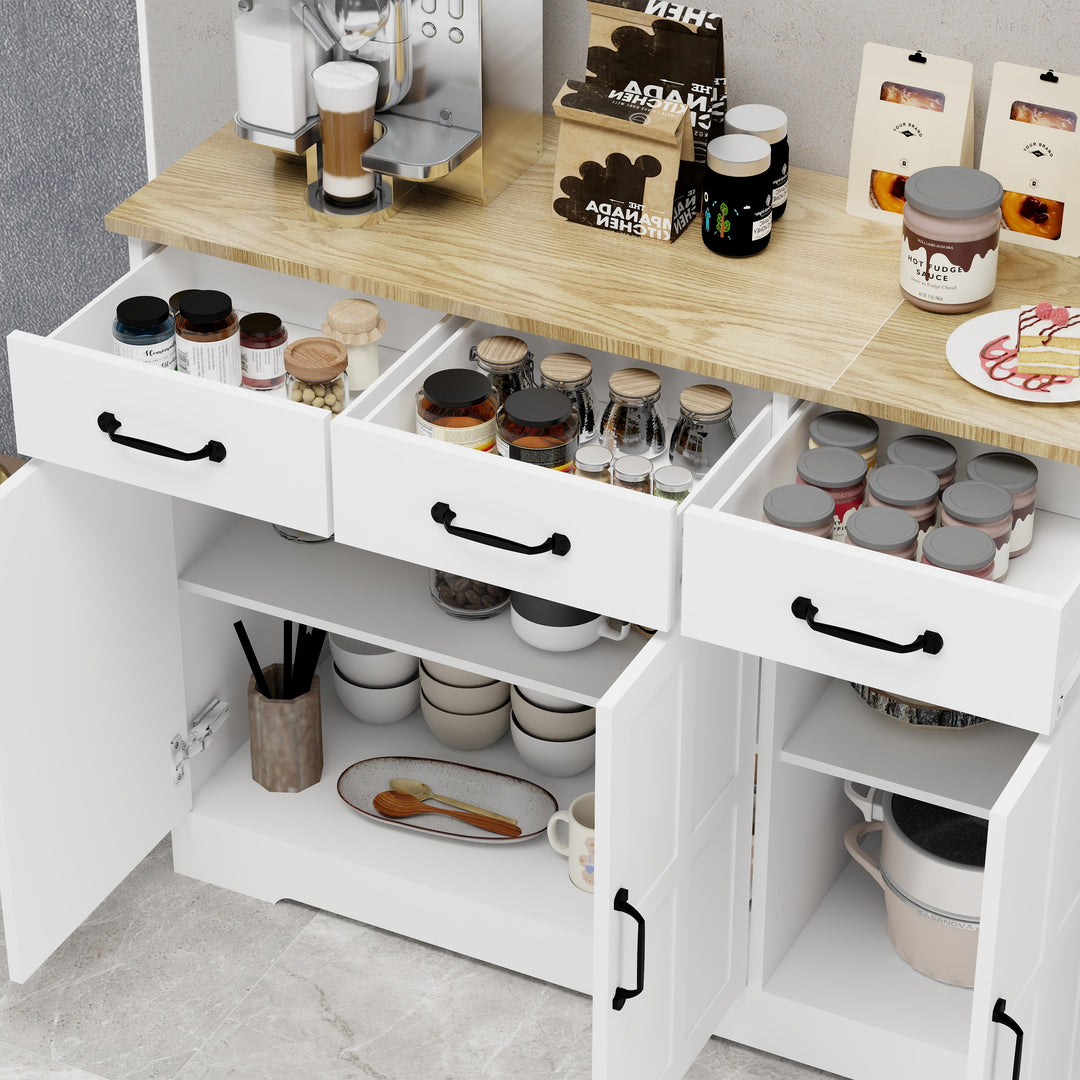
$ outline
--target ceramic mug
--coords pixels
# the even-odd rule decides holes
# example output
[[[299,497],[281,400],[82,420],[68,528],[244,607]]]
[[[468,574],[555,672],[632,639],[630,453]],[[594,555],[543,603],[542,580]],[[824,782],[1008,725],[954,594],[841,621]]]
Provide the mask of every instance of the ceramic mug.
[[[576,797],[567,810],[558,811],[549,818],[547,829],[549,841],[556,852],[568,858],[568,872],[570,880],[578,888],[591,894],[594,890],[595,857],[594,852],[595,830],[595,792],[589,792]],[[564,843],[558,836],[558,825],[560,821],[568,823],[568,842]]]
[[[586,610],[521,593],[512,593],[510,599],[512,627],[521,639],[540,649],[559,652],[577,650],[587,647],[603,637],[618,641],[625,639],[631,626],[624,622],[617,631],[610,626],[604,616]]]

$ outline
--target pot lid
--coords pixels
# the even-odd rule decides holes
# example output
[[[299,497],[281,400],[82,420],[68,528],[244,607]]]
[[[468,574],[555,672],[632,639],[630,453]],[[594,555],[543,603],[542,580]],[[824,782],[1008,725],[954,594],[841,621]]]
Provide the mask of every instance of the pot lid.
[[[947,861],[967,866],[982,867],[985,863],[988,823],[986,819],[895,793],[892,797],[892,815],[900,831],[913,843],[930,854]]]

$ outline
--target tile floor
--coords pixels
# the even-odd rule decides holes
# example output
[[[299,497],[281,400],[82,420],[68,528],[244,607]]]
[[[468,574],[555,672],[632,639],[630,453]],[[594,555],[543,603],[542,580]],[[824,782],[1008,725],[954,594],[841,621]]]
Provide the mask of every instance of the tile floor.
[[[590,1003],[587,997],[289,901],[271,905],[174,874],[168,840],[162,842],[25,985],[6,981],[6,956],[0,941],[0,1080],[337,1080],[589,1080]],[[826,1074],[712,1038],[687,1075],[687,1080],[809,1080]]]

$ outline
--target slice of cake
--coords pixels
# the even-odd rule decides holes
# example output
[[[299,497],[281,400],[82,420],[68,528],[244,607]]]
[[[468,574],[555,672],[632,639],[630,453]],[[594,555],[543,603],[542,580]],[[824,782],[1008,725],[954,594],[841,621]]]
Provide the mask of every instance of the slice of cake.
[[[1073,378],[1080,377],[1080,309],[1054,306],[1047,300],[1033,306],[1019,309],[1016,372],[1021,375],[1055,375]]]

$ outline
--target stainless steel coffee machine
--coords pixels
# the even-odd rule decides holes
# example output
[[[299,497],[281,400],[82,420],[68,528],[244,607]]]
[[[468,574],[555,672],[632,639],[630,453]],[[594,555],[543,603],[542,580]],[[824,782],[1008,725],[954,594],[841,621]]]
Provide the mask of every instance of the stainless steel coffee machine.
[[[308,169],[307,201],[313,215],[334,225],[367,225],[396,212],[421,181],[480,203],[493,199],[536,160],[542,145],[542,0],[464,0],[239,0],[235,32],[238,105],[235,130],[241,137],[288,155],[304,155]],[[363,167],[376,174],[376,199],[362,207],[336,207],[322,195],[320,127],[310,72],[329,60],[355,60],[373,65],[380,71],[374,143],[362,156]]]

